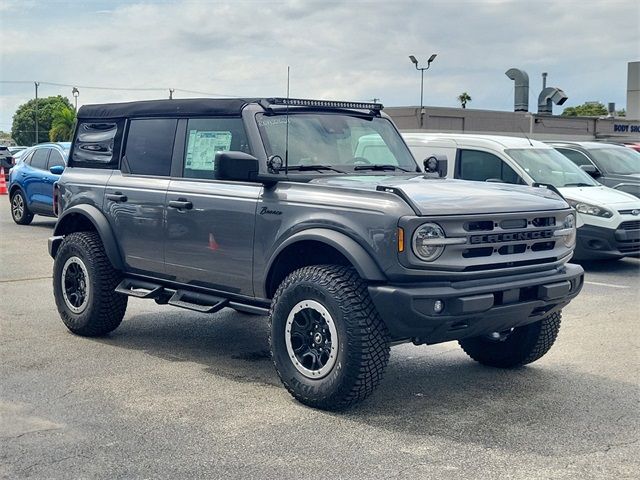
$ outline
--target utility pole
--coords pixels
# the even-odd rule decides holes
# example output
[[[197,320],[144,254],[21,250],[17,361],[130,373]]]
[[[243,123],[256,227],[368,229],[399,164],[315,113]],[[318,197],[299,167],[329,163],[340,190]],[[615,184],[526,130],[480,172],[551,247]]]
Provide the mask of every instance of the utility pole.
[[[173,94],[175,90],[176,89],[169,89],[169,99],[173,99]]]
[[[35,144],[38,144],[38,92],[39,82],[34,82],[35,88]]]

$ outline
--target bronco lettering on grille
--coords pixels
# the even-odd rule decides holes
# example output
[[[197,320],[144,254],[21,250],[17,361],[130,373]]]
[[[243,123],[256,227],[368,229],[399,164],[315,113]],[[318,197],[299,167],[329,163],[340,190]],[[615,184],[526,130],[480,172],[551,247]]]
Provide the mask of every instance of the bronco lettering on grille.
[[[470,236],[470,244],[496,243],[518,241],[523,241],[544,239],[553,237],[553,230],[543,230],[537,231],[514,232],[498,234],[476,235]]]

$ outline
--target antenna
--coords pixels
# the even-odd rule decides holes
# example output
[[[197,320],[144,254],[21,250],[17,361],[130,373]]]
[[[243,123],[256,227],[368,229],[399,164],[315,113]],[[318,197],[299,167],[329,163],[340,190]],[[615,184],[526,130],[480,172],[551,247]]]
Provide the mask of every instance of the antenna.
[[[528,141],[531,147],[535,147],[534,146],[532,143],[530,138],[529,137],[519,125],[518,127],[520,131],[521,131],[523,135]]]
[[[290,65],[287,68],[287,94],[286,117],[286,127],[285,150],[285,175],[288,175],[288,159],[289,153],[288,149],[289,129],[289,108],[290,86]]]

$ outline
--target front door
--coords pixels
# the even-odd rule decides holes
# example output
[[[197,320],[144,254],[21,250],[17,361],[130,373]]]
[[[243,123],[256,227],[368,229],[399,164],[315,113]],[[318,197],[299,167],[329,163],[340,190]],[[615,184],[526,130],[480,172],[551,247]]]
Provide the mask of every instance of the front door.
[[[262,188],[262,184],[216,180],[214,158],[217,151],[243,151],[249,153],[247,138],[240,118],[209,118],[205,119],[189,119],[186,123],[184,153],[179,171],[173,173],[179,177],[171,180],[166,198],[166,212],[165,255],[166,273],[177,281],[247,295],[253,295],[252,279],[253,247],[256,207]]]

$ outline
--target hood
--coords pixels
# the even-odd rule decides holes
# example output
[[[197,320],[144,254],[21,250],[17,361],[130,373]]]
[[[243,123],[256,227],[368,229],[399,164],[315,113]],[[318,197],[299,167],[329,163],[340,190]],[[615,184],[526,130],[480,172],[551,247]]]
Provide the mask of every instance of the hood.
[[[310,183],[337,187],[375,191],[379,187],[394,189],[421,215],[485,214],[550,210],[569,208],[567,203],[555,193],[546,189],[498,183],[479,182],[433,178],[426,178],[422,176],[349,175],[347,176],[334,176],[314,179]]]
[[[564,196],[569,199],[605,207],[608,206],[615,206],[618,208],[624,206],[631,208],[640,208],[640,199],[628,193],[604,186],[594,186],[592,187],[563,187],[559,189]]]

